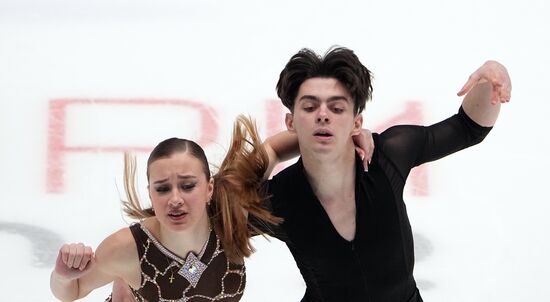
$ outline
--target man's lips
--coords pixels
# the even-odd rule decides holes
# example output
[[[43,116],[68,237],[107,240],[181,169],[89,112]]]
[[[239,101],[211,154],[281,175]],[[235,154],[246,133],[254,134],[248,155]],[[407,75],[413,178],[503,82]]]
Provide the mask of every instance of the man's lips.
[[[333,136],[331,132],[328,130],[323,129],[319,129],[314,132],[314,136],[316,137],[323,138],[328,138]]]

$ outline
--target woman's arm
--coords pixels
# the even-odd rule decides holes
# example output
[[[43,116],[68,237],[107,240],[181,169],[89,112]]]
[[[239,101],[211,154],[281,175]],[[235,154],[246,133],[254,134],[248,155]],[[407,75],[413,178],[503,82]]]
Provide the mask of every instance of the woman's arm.
[[[135,298],[128,284],[125,283],[123,279],[117,278],[113,283],[112,288],[111,301],[114,302],[136,302]]]
[[[281,162],[291,159],[299,155],[299,149],[298,140],[296,135],[288,131],[282,131],[268,138],[264,141],[263,145],[267,153],[269,160],[269,164],[267,169],[264,175],[264,179],[268,178],[272,172],[275,166]]]
[[[51,275],[50,282],[51,289],[54,296],[62,301],[71,301],[76,300],[79,296],[80,289],[79,284],[79,279],[94,269],[95,263],[95,257],[92,248],[81,243],[74,244],[64,244],[59,251],[54,270]]]
[[[102,286],[112,281],[113,278],[99,269],[95,256],[92,251],[91,247],[85,246],[81,243],[65,244],[60,249],[54,270],[51,275],[50,282],[51,289],[54,296],[63,301],[72,301],[86,296],[94,289]]]
[[[129,276],[127,267],[136,266],[132,262],[132,251],[128,248],[127,239],[129,231],[124,229],[106,238],[100,245],[94,255],[92,248],[81,243],[73,244],[65,244],[60,248],[55,267],[50,278],[50,288],[55,297],[63,301],[73,301],[86,296],[93,290],[112,282],[117,276],[127,280]],[[135,253],[135,260],[137,260],[137,250]]]
[[[266,139],[263,144],[269,158],[269,165],[264,175],[264,179],[268,178],[277,164],[293,158],[299,155],[299,148],[297,136],[295,134],[288,131],[282,131]],[[357,150],[363,158],[363,162],[365,169],[367,169],[372,157],[374,149],[374,143],[371,132],[367,129],[363,129],[360,134],[353,137],[354,142]]]

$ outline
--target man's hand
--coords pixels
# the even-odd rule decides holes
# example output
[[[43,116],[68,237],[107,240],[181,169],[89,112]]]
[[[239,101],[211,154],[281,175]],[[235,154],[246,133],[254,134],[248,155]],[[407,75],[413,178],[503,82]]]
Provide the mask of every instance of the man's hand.
[[[462,88],[457,94],[458,96],[462,96],[466,94],[474,87],[478,84],[489,82],[492,87],[492,92],[490,100],[493,105],[499,103],[505,103],[510,101],[512,87],[510,78],[506,68],[498,62],[494,61],[487,61],[473,73],[472,73],[467,81]]]

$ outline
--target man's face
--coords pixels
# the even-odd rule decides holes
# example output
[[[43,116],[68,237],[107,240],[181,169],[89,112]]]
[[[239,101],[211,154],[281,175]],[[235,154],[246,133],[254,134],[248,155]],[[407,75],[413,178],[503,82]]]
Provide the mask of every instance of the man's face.
[[[354,101],[345,87],[337,79],[316,77],[304,81],[300,87],[294,105],[293,112],[286,115],[286,124],[289,131],[297,133],[301,153],[326,154],[338,154],[354,146],[351,136],[360,133],[362,125],[362,115],[354,115]]]

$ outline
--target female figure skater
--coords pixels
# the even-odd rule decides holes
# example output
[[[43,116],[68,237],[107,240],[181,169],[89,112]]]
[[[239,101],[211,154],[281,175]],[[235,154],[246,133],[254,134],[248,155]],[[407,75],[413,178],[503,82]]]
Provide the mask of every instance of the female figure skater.
[[[128,201],[122,203],[125,211],[131,218],[138,218],[140,222],[118,231],[107,237],[98,247],[94,254],[91,248],[81,244],[66,244],[61,247],[50,282],[52,293],[62,301],[71,301],[84,297],[93,290],[115,280],[121,280],[130,285],[136,301],[238,301],[242,295],[246,283],[243,257],[248,257],[253,250],[248,240],[255,232],[247,223],[247,214],[273,224],[279,221],[259,206],[261,200],[260,185],[269,164],[267,155],[262,147],[255,128],[251,121],[241,117],[236,121],[231,147],[217,174],[211,177],[206,156],[202,148],[193,141],[175,138],[168,139],[158,144],[150,154],[147,164],[148,191],[152,206],[143,210],[137,197],[135,186],[135,161],[125,155],[125,188]],[[246,184],[238,187],[232,184]]]

